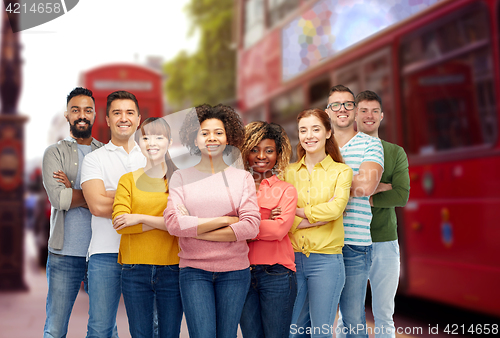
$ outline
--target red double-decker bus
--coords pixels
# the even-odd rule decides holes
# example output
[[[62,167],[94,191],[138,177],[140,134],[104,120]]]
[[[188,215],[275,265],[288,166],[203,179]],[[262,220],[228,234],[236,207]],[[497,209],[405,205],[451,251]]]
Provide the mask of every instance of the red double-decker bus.
[[[96,119],[92,131],[93,137],[105,143],[110,139],[110,132],[105,119],[106,113],[106,100],[108,95],[113,92],[119,90],[125,90],[134,94],[138,100],[142,121],[149,117],[159,117],[163,116],[162,75],[154,70],[140,66],[128,64],[111,64],[95,68],[87,71],[82,74],[80,81],[82,86],[92,90],[95,99]]]
[[[336,84],[346,85],[356,93],[368,89],[377,92],[383,100],[384,119],[380,132],[381,138],[403,146],[409,156],[411,187],[410,199],[407,206],[398,210],[399,232],[402,260],[400,292],[473,310],[500,316],[500,259],[496,256],[500,245],[500,147],[498,138],[499,122],[500,73],[499,32],[500,0],[385,1],[339,0],[240,0],[237,5],[238,19],[238,104],[245,121],[268,120],[279,123],[286,129],[291,139],[297,144],[296,116],[302,109],[314,107],[325,108],[329,89]]]

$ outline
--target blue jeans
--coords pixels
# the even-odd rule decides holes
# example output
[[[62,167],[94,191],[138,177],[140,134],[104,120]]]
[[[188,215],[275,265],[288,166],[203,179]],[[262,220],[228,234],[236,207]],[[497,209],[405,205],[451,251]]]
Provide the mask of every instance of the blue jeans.
[[[290,327],[290,338],[303,337],[332,337],[334,330],[333,326],[341,291],[344,285],[345,277],[344,261],[341,254],[321,254],[311,253],[308,258],[305,254],[296,252],[295,255],[295,261],[297,268],[297,277],[298,291],[296,300],[294,306],[292,318],[292,323]]]
[[[240,322],[241,331],[245,338],[269,337],[277,338],[280,337],[288,337],[291,321],[293,307],[297,292],[297,285],[295,272],[279,264],[273,265],[256,265],[251,267],[251,284],[247,295]]]
[[[242,270],[223,272],[212,272],[194,268],[186,267],[180,269],[180,288],[183,305],[190,338],[233,338],[237,336],[237,330],[246,296],[248,292],[250,283],[250,272],[249,268]]]
[[[87,265],[85,257],[67,256],[55,254],[49,252],[47,260],[46,271],[48,286],[48,290],[46,304],[46,318],[44,330],[44,337],[66,337],[69,321],[73,306],[81,286],[81,282],[87,282],[86,277]]]
[[[116,318],[121,292],[121,278],[122,266],[116,262],[119,254],[105,253],[103,254],[94,254],[90,256],[88,264],[89,316],[87,338],[107,338],[117,336],[116,329]]]
[[[153,337],[154,317],[155,300],[158,314],[158,328],[159,332],[158,337],[179,337],[183,311],[179,287],[179,269],[178,265],[167,265],[123,264],[122,269],[122,290],[128,318],[130,333],[132,337]]]
[[[336,332],[338,338],[343,337],[353,338],[358,337],[368,338],[366,326],[365,305],[368,276],[371,264],[372,245],[364,246],[350,245],[346,244],[343,249],[346,276],[345,285],[342,291],[339,304],[339,317]]]
[[[369,278],[372,295],[372,310],[375,321],[375,337],[380,338],[395,338],[395,328],[393,319],[394,307],[394,298],[398,287],[400,268],[400,257],[398,240],[384,242],[374,242],[372,245],[372,263],[369,274]]]

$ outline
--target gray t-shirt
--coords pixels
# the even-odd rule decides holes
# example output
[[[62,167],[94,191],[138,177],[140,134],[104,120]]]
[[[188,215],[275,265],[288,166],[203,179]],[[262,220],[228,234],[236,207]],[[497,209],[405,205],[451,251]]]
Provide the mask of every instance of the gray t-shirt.
[[[71,256],[86,257],[92,233],[91,228],[91,218],[92,216],[88,208],[79,207],[69,209],[66,213],[64,225],[64,244],[62,250],[56,250],[49,247],[49,251],[55,254],[58,254]],[[81,174],[81,165],[83,162],[84,156],[91,152],[91,145],[78,145],[78,157],[79,163],[77,176],[72,189],[81,189],[81,184],[80,180]]]

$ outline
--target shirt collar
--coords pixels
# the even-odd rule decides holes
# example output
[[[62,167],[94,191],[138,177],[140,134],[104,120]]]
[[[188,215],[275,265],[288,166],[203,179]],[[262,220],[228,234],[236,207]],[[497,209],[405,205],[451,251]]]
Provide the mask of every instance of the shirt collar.
[[[66,141],[73,143],[77,143],[77,140],[74,138],[70,136],[67,137],[63,140]],[[93,137],[90,145],[87,145],[89,146],[96,141]]]
[[[270,186],[274,185],[275,183],[279,181],[278,177],[276,175],[272,175],[270,178],[264,179],[261,181],[261,186],[263,183],[267,183]]]
[[[118,149],[125,149],[121,146],[117,146],[114,144],[113,144],[111,140],[105,145],[105,146],[107,150],[112,151],[114,151]],[[140,152],[140,149],[137,143],[134,140],[134,146],[131,150],[130,153],[134,152],[137,148]]]
[[[325,171],[326,170],[334,163],[334,162],[330,155],[328,155],[319,163]],[[307,167],[305,161],[305,154],[299,162],[299,166],[297,166],[296,170],[298,171],[302,166]]]

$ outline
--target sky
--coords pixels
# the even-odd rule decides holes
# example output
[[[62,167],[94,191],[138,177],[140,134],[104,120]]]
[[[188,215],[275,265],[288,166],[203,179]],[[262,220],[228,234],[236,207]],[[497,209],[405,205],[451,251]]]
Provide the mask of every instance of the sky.
[[[55,115],[64,113],[66,106],[66,96],[78,83],[81,72],[105,64],[119,62],[145,64],[147,56],[160,56],[166,61],[176,56],[179,51],[195,52],[199,38],[197,34],[188,37],[190,24],[184,9],[189,0],[80,0],[76,7],[56,19],[36,27],[20,32],[22,66],[23,82],[18,108],[20,114],[29,116],[29,121],[25,127],[25,157],[28,162],[41,157],[48,144],[47,132]]]

